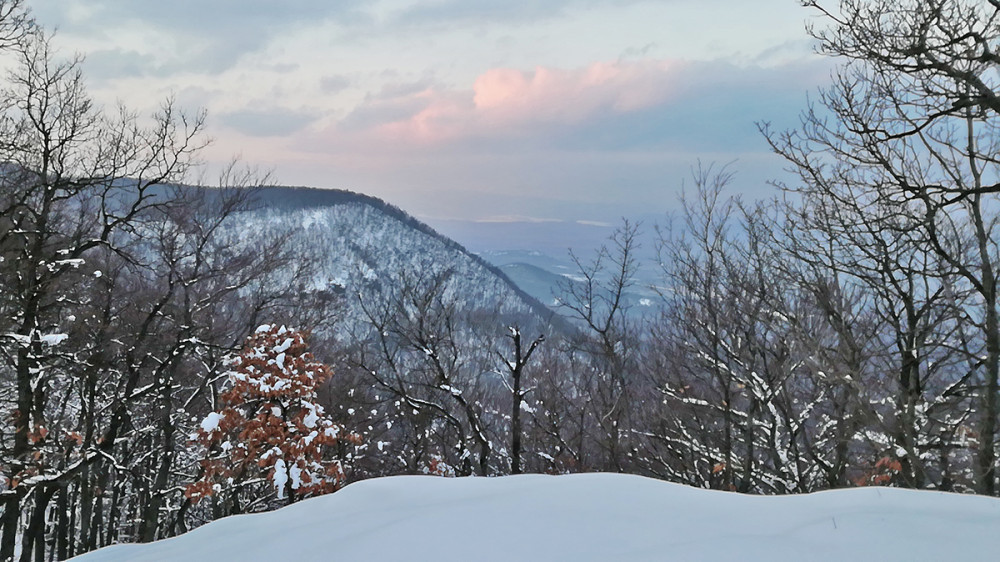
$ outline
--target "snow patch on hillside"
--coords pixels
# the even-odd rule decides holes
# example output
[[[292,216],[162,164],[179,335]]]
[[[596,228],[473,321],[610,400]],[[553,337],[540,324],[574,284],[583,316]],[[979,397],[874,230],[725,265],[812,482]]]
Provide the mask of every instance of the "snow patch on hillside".
[[[500,478],[448,478],[413,476],[382,478],[355,483],[332,495],[311,499],[270,513],[236,516],[213,522],[180,537],[145,545],[119,545],[80,558],[89,562],[183,560],[187,562],[229,560],[372,560],[481,560],[923,560],[991,559],[1000,549],[1000,499],[888,488],[859,488],[796,496],[763,497],[697,489],[631,475],[582,474],[565,476],[526,475]]]

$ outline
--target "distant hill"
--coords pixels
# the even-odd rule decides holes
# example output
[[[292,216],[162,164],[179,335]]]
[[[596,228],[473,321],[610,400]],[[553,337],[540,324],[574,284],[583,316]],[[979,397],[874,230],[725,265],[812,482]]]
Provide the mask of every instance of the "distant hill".
[[[558,304],[556,297],[559,293],[559,288],[563,283],[572,282],[569,278],[551,272],[531,264],[521,263],[511,263],[500,266],[500,270],[523,290],[533,297],[549,306],[554,306]]]
[[[581,282],[579,273],[569,261],[561,261],[538,252],[528,251],[499,251],[482,253],[483,257],[495,264],[509,279],[534,298],[550,307],[555,313],[566,314],[566,309],[560,309],[558,300],[568,286]],[[639,277],[625,294],[624,303],[640,316],[657,313],[656,304],[660,302],[660,298],[648,283]],[[528,262],[514,261],[520,259]]]

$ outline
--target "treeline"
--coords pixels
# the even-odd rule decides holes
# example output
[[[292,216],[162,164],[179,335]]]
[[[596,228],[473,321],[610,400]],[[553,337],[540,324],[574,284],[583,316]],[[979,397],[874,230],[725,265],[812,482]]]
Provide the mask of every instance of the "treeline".
[[[5,421],[0,436],[0,559],[63,559],[110,543],[161,539],[230,513],[271,508],[348,481],[391,474],[498,475],[522,472],[623,471],[725,490],[779,494],[876,483],[996,495],[998,368],[1000,358],[997,137],[996,39],[1000,5],[948,0],[901,2],[844,1],[835,13],[809,1],[831,24],[814,32],[823,52],[847,60],[794,131],[761,131],[799,177],[774,200],[754,203],[727,196],[728,168],[700,167],[676,217],[656,229],[625,222],[595,256],[574,256],[579,282],[567,283],[558,298],[571,327],[467,305],[448,275],[407,270],[372,291],[335,297],[307,289],[323,251],[303,252],[288,233],[244,233],[238,225],[263,179],[232,165],[213,188],[181,188],[202,145],[202,115],[184,116],[169,101],[151,119],[97,109],[85,94],[78,60],[59,61],[19,0],[0,0],[0,45],[15,67],[0,93],[0,411]],[[638,314],[630,305],[643,230],[654,233],[660,273],[658,315]],[[358,306],[364,321],[338,327],[337,306]],[[280,325],[312,331],[309,357],[304,338]]]

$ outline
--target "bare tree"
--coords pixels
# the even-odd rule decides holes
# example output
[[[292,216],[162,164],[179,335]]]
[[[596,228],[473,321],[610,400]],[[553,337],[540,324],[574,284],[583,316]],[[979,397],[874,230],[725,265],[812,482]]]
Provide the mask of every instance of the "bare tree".
[[[632,306],[627,292],[634,286],[638,265],[639,225],[625,219],[589,263],[571,251],[570,255],[575,264],[578,280],[568,280],[562,284],[559,306],[583,328],[578,337],[570,339],[571,352],[581,354],[588,359],[593,380],[589,405],[595,408],[600,434],[597,438],[606,455],[604,466],[607,470],[622,471],[627,467],[627,458],[632,454],[627,441],[624,445],[621,440],[631,434],[630,419],[632,411],[629,392],[636,373],[633,361],[637,351],[636,333],[634,321],[628,313]]]
[[[512,326],[509,330],[509,336],[513,349],[512,359],[508,359],[498,352],[500,357],[510,376],[511,384],[510,389],[512,396],[511,423],[511,452],[511,474],[521,474],[521,441],[522,437],[521,412],[524,405],[524,399],[526,391],[522,389],[522,378],[525,368],[534,352],[540,344],[544,342],[544,335],[540,335],[528,345],[527,350],[523,349],[520,327]]]
[[[918,275],[931,277],[929,296],[914,292],[916,285],[894,293],[893,298],[910,295],[953,307],[952,317],[965,316],[965,326],[952,331],[945,345],[970,351],[970,371],[966,386],[978,395],[975,476],[977,492],[993,495],[996,491],[996,454],[1000,352],[1000,320],[997,296],[997,260],[995,199],[998,192],[996,129],[1000,107],[996,77],[998,58],[993,49],[1000,32],[996,25],[1000,4],[951,0],[893,2],[846,0],[835,11],[816,1],[804,2],[824,15],[830,26],[813,30],[822,52],[847,60],[835,77],[834,85],[822,93],[820,102],[828,117],[810,109],[798,131],[770,136],[773,146],[799,170],[805,186],[817,186],[830,198],[856,196],[866,206],[864,217],[882,217],[875,225],[879,232],[908,231],[894,242],[907,256],[906,244],[929,249],[934,259],[923,260],[931,269]],[[910,353],[922,319],[912,313],[900,327],[904,353]],[[893,272],[882,280],[907,282],[900,277],[917,264],[890,263]],[[913,397],[916,393],[915,363],[907,363],[906,385]],[[910,298],[914,312],[922,307]]]
[[[366,373],[379,389],[391,397],[390,418],[399,415],[413,426],[413,447],[408,453],[412,469],[425,468],[429,453],[427,439],[431,434],[438,433],[440,446],[434,453],[461,474],[488,475],[494,447],[487,421],[487,383],[480,375],[491,370],[488,347],[480,346],[474,323],[446,293],[451,271],[442,274],[427,276],[403,272],[385,294],[360,296],[369,325],[351,361]]]

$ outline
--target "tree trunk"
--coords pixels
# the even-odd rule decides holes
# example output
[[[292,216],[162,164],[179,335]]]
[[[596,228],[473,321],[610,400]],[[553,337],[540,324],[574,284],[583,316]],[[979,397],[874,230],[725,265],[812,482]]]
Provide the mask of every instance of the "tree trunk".
[[[27,528],[22,537],[22,549],[20,558],[21,562],[31,562],[33,558],[44,561],[45,545],[44,541],[45,527],[44,523],[47,505],[58,487],[51,486],[41,486],[35,489],[35,506]]]
[[[998,408],[998,379],[1000,368],[1000,319],[998,319],[995,281],[989,278],[989,284],[984,283],[987,298],[985,323],[986,339],[985,383],[980,441],[980,452],[978,465],[979,481],[979,493],[992,496],[996,494],[996,435]]]
[[[18,531],[18,525],[20,517],[20,503],[24,496],[24,491],[20,488],[15,488],[13,497],[11,497],[5,502],[2,523],[3,536],[0,542],[0,560],[12,560],[14,555]]]
[[[69,517],[69,506],[68,493],[70,488],[69,484],[63,484],[59,490],[59,494],[56,506],[57,510],[56,546],[55,550],[56,556],[59,560],[64,560],[68,558],[68,535],[70,526]]]
[[[511,423],[512,440],[511,461],[511,474],[521,474],[521,427],[520,412],[523,399],[521,392],[521,368],[519,366],[511,372],[513,387],[513,401]]]

